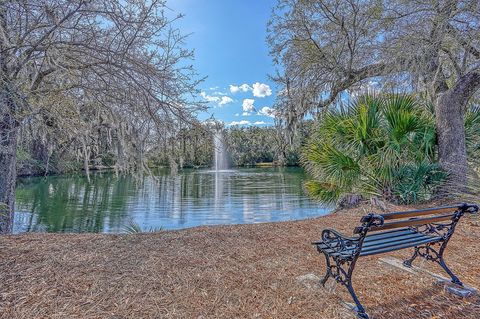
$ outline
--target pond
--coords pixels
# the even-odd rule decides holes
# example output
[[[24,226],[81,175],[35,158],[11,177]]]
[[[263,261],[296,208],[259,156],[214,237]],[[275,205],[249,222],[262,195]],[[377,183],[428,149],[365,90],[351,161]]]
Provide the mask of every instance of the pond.
[[[101,172],[93,174],[89,183],[83,174],[20,178],[17,185],[14,232],[87,232],[114,233],[123,232],[128,224],[137,223],[144,231],[151,228],[178,229],[204,225],[253,223],[296,220],[327,214],[331,209],[309,199],[303,190],[302,185],[306,177],[301,168],[250,168],[216,172],[209,170],[184,170],[176,175],[171,175],[167,169],[159,170],[151,176],[144,176],[142,180],[129,176],[117,176],[111,172]]]

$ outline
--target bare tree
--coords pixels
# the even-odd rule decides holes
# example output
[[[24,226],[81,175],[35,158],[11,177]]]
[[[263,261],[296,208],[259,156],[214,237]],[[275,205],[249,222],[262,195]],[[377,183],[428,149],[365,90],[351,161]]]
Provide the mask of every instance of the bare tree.
[[[311,1],[289,0],[280,0],[269,24],[269,41],[274,59],[283,68],[283,72],[274,79],[284,87],[279,104],[284,115],[290,123],[296,119],[304,117],[308,113],[315,114],[332,103],[338,102],[345,93],[357,89],[370,81],[377,81],[385,88],[422,92],[435,104],[440,164],[451,173],[456,182],[462,183],[466,181],[467,164],[464,125],[464,115],[468,101],[480,87],[480,2],[476,0],[409,0],[405,1],[315,0]]]
[[[114,129],[119,140],[119,153],[142,166],[145,136],[166,126],[173,125],[180,119],[185,122],[194,121],[192,113],[199,108],[193,97],[196,92],[196,75],[189,61],[193,53],[183,48],[185,37],[172,25],[180,16],[170,18],[164,1],[68,0],[0,0],[0,202],[8,207],[7,214],[0,218],[0,232],[7,232],[11,229],[14,206],[14,199],[17,133],[22,125],[40,118],[54,125],[59,133],[70,135],[70,140],[82,150],[88,162],[90,132],[99,128]]]

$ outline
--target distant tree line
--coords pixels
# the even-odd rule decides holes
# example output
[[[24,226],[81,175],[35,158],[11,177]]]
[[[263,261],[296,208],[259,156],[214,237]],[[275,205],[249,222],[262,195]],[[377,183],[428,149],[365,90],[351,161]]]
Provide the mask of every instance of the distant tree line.
[[[301,127],[296,132],[291,140],[287,139],[283,127],[276,126],[268,127],[236,127],[226,130],[225,137],[233,165],[238,166],[245,166],[254,165],[260,163],[271,163],[281,166],[286,166],[299,165],[300,148],[308,136],[313,126],[313,122],[311,121],[303,121]]]
[[[121,156],[121,138],[116,130],[112,129],[107,125],[99,125],[96,129],[89,132],[88,139],[89,143],[85,148],[77,143],[75,137],[58,134],[55,129],[51,129],[51,134],[48,126],[42,125],[38,127],[24,126],[19,132],[19,143],[17,149],[17,171],[19,175],[39,175],[61,173],[84,170],[109,168],[118,170],[122,166],[126,164]],[[299,165],[300,151],[301,147],[309,135],[314,125],[312,120],[305,120],[290,140],[285,133],[283,127],[271,126],[263,127],[255,126],[222,128],[223,141],[227,147],[230,162],[232,166],[253,166],[260,163],[269,163],[273,165],[286,166]],[[198,168],[213,167],[215,148],[213,141],[213,132],[217,129],[205,124],[191,125],[186,125],[173,132],[165,129],[158,134],[146,140],[144,157],[148,168],[163,167],[168,167],[176,171],[183,168]]]

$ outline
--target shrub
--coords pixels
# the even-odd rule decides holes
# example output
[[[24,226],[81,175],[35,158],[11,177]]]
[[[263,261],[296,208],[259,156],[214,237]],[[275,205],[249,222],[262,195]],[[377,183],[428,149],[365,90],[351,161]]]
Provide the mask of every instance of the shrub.
[[[306,183],[306,187],[311,195],[326,203],[334,203],[347,194],[359,194],[365,197],[377,196],[391,202],[408,203],[428,200],[445,179],[446,175],[439,167],[436,161],[436,139],[434,118],[432,113],[412,96],[403,94],[384,95],[386,96],[366,95],[358,98],[344,109],[335,109],[326,113],[317,127],[315,132],[308,140],[302,151],[301,162],[314,179]]]

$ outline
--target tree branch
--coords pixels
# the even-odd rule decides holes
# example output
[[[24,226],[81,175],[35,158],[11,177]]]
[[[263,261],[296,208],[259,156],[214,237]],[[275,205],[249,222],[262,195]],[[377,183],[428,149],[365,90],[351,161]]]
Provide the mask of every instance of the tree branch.
[[[327,99],[323,100],[319,103],[317,107],[326,107],[330,104],[334,102],[339,94],[358,82],[366,79],[371,77],[380,76],[384,75],[389,72],[386,64],[382,62],[377,63],[365,66],[357,70],[352,71],[344,80],[338,82],[333,86]]]
[[[457,30],[451,25],[447,23],[446,29],[447,27],[447,31],[451,33],[451,34],[458,43],[468,52],[473,55],[476,59],[480,59],[480,51],[473,46],[468,43],[464,38],[459,35]]]
[[[480,71],[472,71],[467,73],[458,79],[455,84],[451,89],[451,94],[460,100],[460,101],[464,106],[479,88],[480,90]]]

